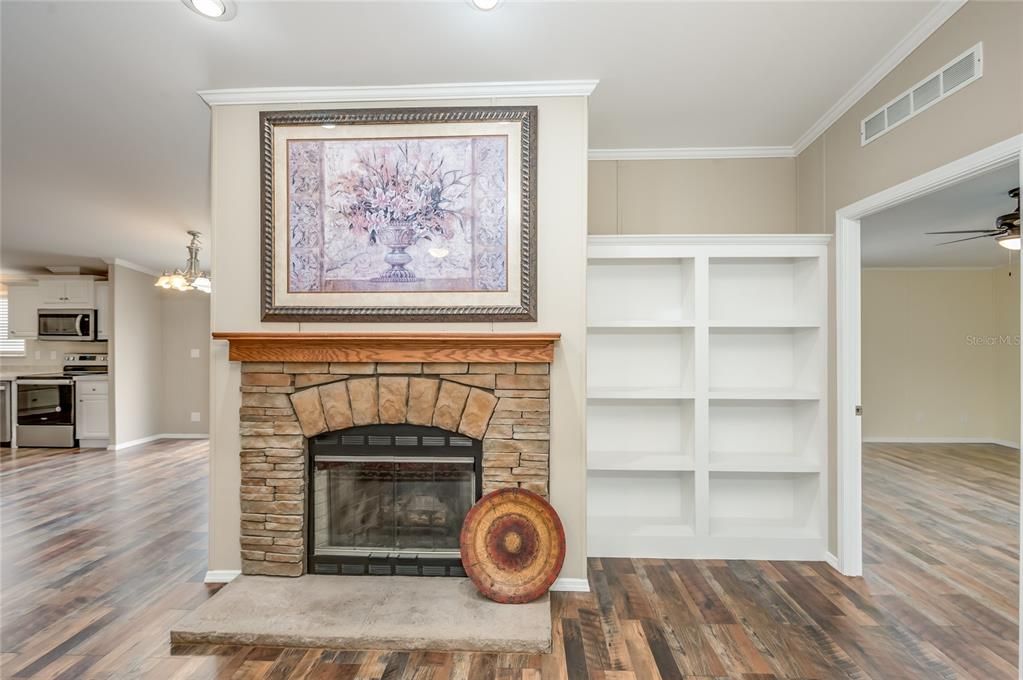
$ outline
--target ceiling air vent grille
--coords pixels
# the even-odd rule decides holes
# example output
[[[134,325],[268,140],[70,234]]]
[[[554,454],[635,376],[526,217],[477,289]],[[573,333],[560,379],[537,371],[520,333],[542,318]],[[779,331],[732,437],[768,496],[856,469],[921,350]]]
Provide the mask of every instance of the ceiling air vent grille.
[[[959,90],[982,76],[982,42],[978,44],[865,118],[861,122],[861,144],[865,145]]]

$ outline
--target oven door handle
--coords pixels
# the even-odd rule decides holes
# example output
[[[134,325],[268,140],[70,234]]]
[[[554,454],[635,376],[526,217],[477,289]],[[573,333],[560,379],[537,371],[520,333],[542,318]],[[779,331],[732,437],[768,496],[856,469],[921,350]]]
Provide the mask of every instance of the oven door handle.
[[[40,386],[57,385],[55,386],[73,385],[74,381],[71,379],[58,379],[56,380],[17,380],[16,385]]]

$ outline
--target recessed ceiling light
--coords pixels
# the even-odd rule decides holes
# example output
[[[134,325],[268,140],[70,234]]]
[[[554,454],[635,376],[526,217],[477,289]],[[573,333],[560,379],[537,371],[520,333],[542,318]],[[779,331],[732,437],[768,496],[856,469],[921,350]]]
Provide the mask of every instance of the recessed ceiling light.
[[[235,13],[234,3],[230,0],[181,0],[190,9],[207,18],[222,21],[226,21],[232,19]]]
[[[470,4],[477,9],[484,11],[489,11],[495,9],[501,2],[501,0],[470,0]]]

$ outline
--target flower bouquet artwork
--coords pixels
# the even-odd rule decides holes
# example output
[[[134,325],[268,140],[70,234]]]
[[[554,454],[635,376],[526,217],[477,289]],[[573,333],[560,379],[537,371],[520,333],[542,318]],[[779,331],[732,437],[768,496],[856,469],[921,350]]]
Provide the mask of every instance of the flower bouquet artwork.
[[[264,147],[272,149],[264,166],[264,320],[526,320],[535,316],[535,226],[534,107],[487,108],[475,109],[402,109],[324,112],[269,112],[262,114]],[[476,111],[507,111],[484,116]],[[358,121],[346,127],[347,117]]]

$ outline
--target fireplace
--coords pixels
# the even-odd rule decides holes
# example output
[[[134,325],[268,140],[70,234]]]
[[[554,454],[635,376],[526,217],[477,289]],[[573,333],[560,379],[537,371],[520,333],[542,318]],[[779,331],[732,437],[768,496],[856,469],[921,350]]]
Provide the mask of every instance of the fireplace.
[[[214,333],[215,338],[230,341],[229,359],[240,362],[240,565],[243,574],[296,577],[306,573],[388,575],[461,575],[457,534],[468,508],[483,495],[500,488],[523,488],[547,497],[550,478],[550,368],[558,333],[460,333],[456,334]]]
[[[323,433],[308,439],[310,482],[308,543],[309,547],[309,573],[355,575],[465,576],[459,557],[459,533],[466,513],[482,494],[482,441],[436,427],[401,424],[377,424]]]

